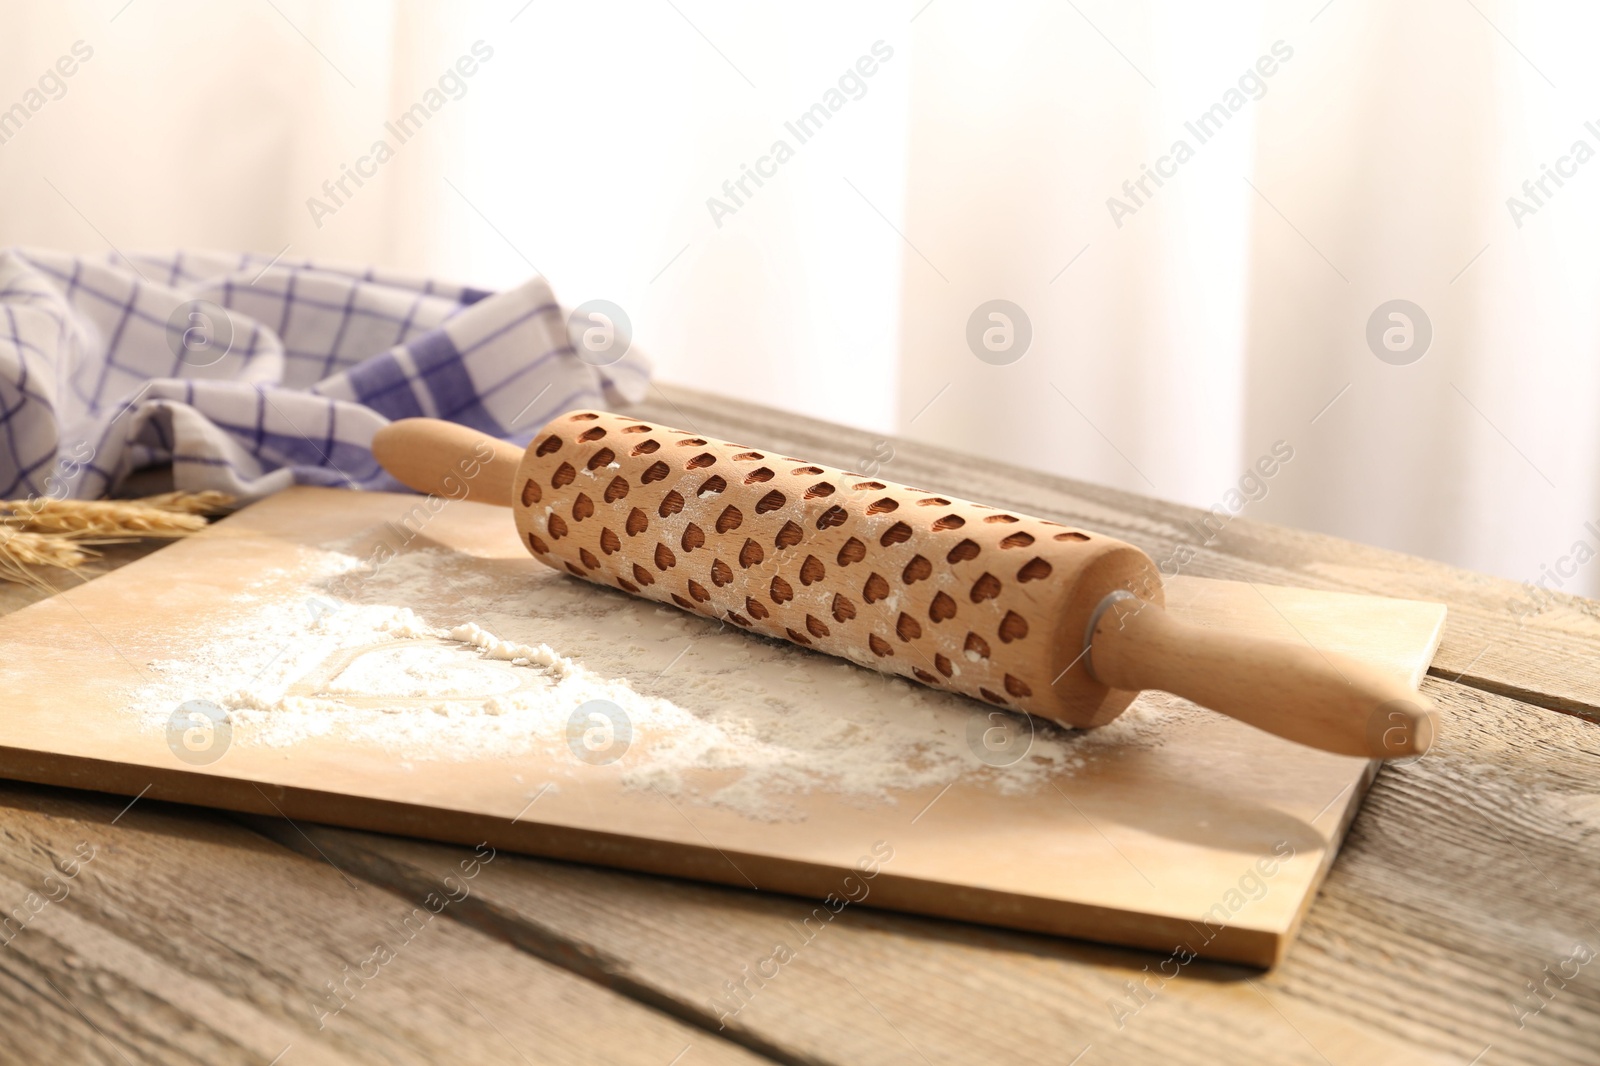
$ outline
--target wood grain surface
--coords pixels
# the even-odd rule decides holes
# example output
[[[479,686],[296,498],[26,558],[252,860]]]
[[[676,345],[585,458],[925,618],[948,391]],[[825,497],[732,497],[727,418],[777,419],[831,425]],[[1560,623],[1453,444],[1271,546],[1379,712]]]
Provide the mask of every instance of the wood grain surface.
[[[1066,1063],[1088,1046],[1083,1062],[1466,1063],[1491,1046],[1481,1063],[1591,1063],[1600,1044],[1600,982],[1587,967],[1519,1029],[1515,1009],[1532,1010],[1523,982],[1543,980],[1581,942],[1600,948],[1594,858],[1600,838],[1600,763],[1592,725],[1447,682],[1431,681],[1425,688],[1462,727],[1419,763],[1383,769],[1287,961],[1268,973],[1197,961],[1178,967],[1169,957],[848,909],[804,947],[794,930],[808,903],[516,857],[487,876],[461,920],[711,1029],[725,1021],[733,1039],[788,1049],[791,1061],[841,1063],[1026,1061]],[[441,859],[436,845],[316,828],[310,840],[342,867],[401,890],[415,889]],[[769,955],[780,941],[797,954],[730,1019],[717,1013],[732,1004],[722,985]],[[1142,1009],[1127,993],[1130,979],[1153,990]],[[274,837],[308,852],[312,845],[279,827]]]
[[[1382,769],[1287,961],[1269,973],[1195,961],[1158,984],[1165,956],[848,908],[718,1029],[713,997],[767,957],[806,906],[796,899],[500,855],[425,933],[437,971],[395,960],[393,991],[355,1000],[344,1042],[314,1046],[295,1039],[314,1026],[299,998],[349,960],[380,917],[339,897],[380,898],[402,909],[458,849],[258,818],[249,833],[201,810],[138,805],[111,826],[123,804],[65,790],[10,787],[0,793],[0,881],[19,903],[84,838],[105,843],[64,902],[43,909],[0,956],[0,995],[8,1027],[0,1062],[267,1062],[292,1043],[281,1061],[652,1061],[680,1066],[734,1057],[733,1043],[778,1062],[1301,1063],[1594,1063],[1600,1043],[1600,958],[1563,983],[1577,942],[1600,950],[1600,732],[1574,715],[1600,718],[1600,603],[1564,600],[1523,621],[1512,604],[1519,586],[1422,560],[1237,518],[1184,572],[1439,600],[1452,612],[1428,691],[1455,726],[1424,760]],[[1110,532],[1153,553],[1201,538],[1186,526],[1194,510],[895,442],[890,477]],[[683,390],[658,389],[640,416],[858,469],[878,438]],[[519,1046],[510,1049],[431,972],[446,972]],[[1126,983],[1149,981],[1136,1013]]]
[[[471,900],[472,887],[505,855],[492,856],[463,881],[462,861],[477,862],[473,848],[437,852],[416,891],[393,892],[340,870],[321,855],[305,859],[234,823],[196,809],[117,800],[17,786],[1,787],[0,902],[13,924],[0,926],[0,1002],[7,1024],[0,1060],[19,1062],[281,1063],[622,1062],[659,1066],[690,1046],[709,1061],[751,1062],[743,1051],[453,920],[449,910]]]

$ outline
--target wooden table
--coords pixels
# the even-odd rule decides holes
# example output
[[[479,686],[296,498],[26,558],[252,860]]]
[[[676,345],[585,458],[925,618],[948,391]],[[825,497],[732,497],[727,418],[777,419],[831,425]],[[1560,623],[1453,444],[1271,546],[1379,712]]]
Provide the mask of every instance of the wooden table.
[[[1600,1063],[1600,745],[1600,603],[1566,598],[1520,619],[1518,585],[1423,560],[1239,518],[1196,555],[1191,574],[1446,601],[1451,619],[1426,688],[1447,714],[1445,739],[1421,762],[1382,770],[1287,962],[1269,973],[1201,962],[1160,972],[1165,956],[850,908],[722,1026],[712,1001],[762,961],[810,904],[790,898],[499,854],[480,868],[469,895],[433,916],[421,905],[470,850],[60,789],[0,784],[0,937],[1,1062],[302,1063],[917,1063],[1016,1062],[1080,1063]],[[888,477],[1113,533],[1164,558],[1178,542],[1195,543],[1194,510],[895,440]],[[640,411],[667,424],[856,469],[878,442],[870,435],[676,388],[660,388]],[[0,611],[19,608],[32,593],[0,587]],[[400,948],[375,957],[378,939]]]

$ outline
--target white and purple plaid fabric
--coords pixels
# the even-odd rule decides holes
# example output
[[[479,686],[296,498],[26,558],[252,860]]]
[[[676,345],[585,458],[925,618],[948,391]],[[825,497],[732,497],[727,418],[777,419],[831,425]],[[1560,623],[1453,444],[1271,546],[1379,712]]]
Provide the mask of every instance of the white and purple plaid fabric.
[[[499,294],[398,275],[271,260],[267,256],[205,253],[93,257],[15,248],[0,254],[0,499],[39,495],[91,498],[108,494],[131,470],[171,462],[177,489],[219,489],[243,498],[259,497],[295,483],[367,488],[398,488],[370,457],[373,432],[392,419],[422,415],[452,420],[524,444],[542,423],[564,409],[639,401],[649,385],[649,362],[632,348],[604,366],[579,358],[565,312],[541,276]]]

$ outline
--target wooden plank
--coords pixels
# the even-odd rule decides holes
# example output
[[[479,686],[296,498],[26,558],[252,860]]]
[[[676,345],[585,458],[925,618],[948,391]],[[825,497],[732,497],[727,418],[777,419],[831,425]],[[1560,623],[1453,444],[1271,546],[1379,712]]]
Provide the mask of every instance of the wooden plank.
[[[395,641],[368,627],[335,643],[305,638],[308,604],[328,590],[308,569],[363,538],[386,546],[415,503],[413,496],[304,487],[283,491],[161,554],[0,621],[0,636],[15,654],[0,664],[0,686],[22,694],[0,726],[0,773],[37,783],[76,785],[248,811],[465,843],[817,896],[854,891],[858,861],[885,864],[872,906],[1155,948],[1188,934],[1253,862],[1271,865],[1276,892],[1192,947],[1205,957],[1267,966],[1283,952],[1371,774],[1371,764],[1289,743],[1223,716],[1142,696],[1128,720],[1156,722],[1116,745],[1083,734],[1041,736],[997,774],[960,740],[997,723],[970,700],[907,685],[785,644],[763,646],[739,630],[570,579],[531,558],[505,510],[462,501],[427,520],[427,551],[405,551],[412,579],[402,591],[360,588],[350,596],[389,619],[402,609],[445,629],[480,620],[512,644],[548,644],[605,683],[640,733],[625,760],[592,766],[557,738],[590,682],[561,687],[538,672],[430,637]],[[956,738],[936,777],[874,799],[831,784],[799,791],[790,802],[798,815],[775,820],[701,800],[736,780],[751,789],[763,766],[686,766],[674,752],[703,723],[783,693],[788,700],[782,721],[809,714],[818,733],[852,722],[854,755],[886,765],[915,755],[882,739],[917,713],[927,736]],[[369,731],[404,702],[353,706],[328,696],[289,742],[268,743],[235,721],[223,757],[200,766],[175,757],[162,728],[185,700],[223,694],[276,663],[260,690],[311,696],[356,656],[375,650],[391,665],[441,649],[455,659],[452,689],[467,715],[507,684],[547,688],[526,715],[441,716],[426,704],[403,720],[412,737],[402,749]],[[1167,584],[1172,617],[1214,629],[1298,642],[1360,658],[1409,692],[1426,670],[1444,614],[1439,605],[1180,577]],[[173,656],[215,663],[255,651],[259,659],[231,682],[128,683],[132,666]],[[527,749],[423,758],[465,727],[481,736],[509,728]],[[839,752],[820,740],[781,737],[771,750],[810,765],[836,764]],[[652,765],[673,765],[684,783],[679,802],[629,781]],[[1216,765],[1255,767],[1218,789]],[[530,782],[560,783],[534,807]],[[207,644],[229,627],[244,631],[218,650]],[[774,737],[778,714],[751,730]],[[58,723],[70,713],[80,728],[64,733]],[[743,732],[715,744],[748,743]]]
[[[895,480],[1108,533],[1140,546],[1161,564],[1184,544],[1196,552],[1182,572],[1202,576],[1446,602],[1451,612],[1433,670],[1435,675],[1600,722],[1600,672],[1591,667],[1600,654],[1600,603],[1572,596],[1533,597],[1517,583],[1333,537],[1239,518],[1231,520],[1207,546],[1193,525],[1205,515],[1200,510],[893,438],[893,456],[881,472]],[[630,412],[672,426],[857,470],[879,454],[881,436],[664,384]]]
[[[1563,986],[1552,982],[1542,1011],[1525,986],[1561,972],[1578,943],[1600,951],[1600,872],[1593,860],[1600,830],[1600,745],[1588,724],[1462,686],[1432,680],[1426,687],[1448,715],[1444,743],[1419,762],[1382,771],[1288,959],[1269,974],[1199,961],[1180,966],[1169,957],[848,908],[806,942],[798,928],[813,903],[515,857],[497,866],[455,917],[710,1029],[724,1022],[736,1039],[783,1047],[798,1061],[848,1063],[1009,1061],[1066,1063],[1089,1046],[1082,1062],[1467,1063],[1491,1047],[1483,1063],[1590,1063],[1600,1042],[1600,985],[1588,963]],[[413,892],[442,853],[434,845],[320,827],[309,835],[335,862]],[[743,982],[782,942],[795,953],[730,1017],[726,981]],[[1128,981],[1148,983],[1143,1006],[1129,996]],[[1179,974],[1165,983],[1149,977],[1164,967]]]
[[[7,1020],[3,1060],[30,1062],[268,1063],[629,1062],[660,1066],[689,1048],[694,1062],[752,1063],[761,1061],[716,1036],[690,1028],[454,921],[434,919],[428,892],[447,900],[439,914],[461,905],[503,855],[463,871],[472,849],[444,849],[430,858],[428,887],[397,895],[337,869],[321,856],[304,857],[208,813],[140,801],[119,816],[127,801],[24,786],[0,786],[0,910],[0,1008]]]

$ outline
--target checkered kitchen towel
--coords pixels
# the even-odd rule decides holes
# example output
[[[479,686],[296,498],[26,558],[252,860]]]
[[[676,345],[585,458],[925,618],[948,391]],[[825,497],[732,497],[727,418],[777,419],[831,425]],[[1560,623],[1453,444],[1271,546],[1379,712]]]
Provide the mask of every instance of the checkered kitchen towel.
[[[296,484],[398,489],[369,455],[372,433],[391,419],[421,415],[449,419],[520,443],[561,410],[642,400],[650,364],[630,347],[616,347],[619,358],[579,356],[564,312],[541,276],[499,295],[415,278],[242,255],[194,254],[87,257],[49,251],[15,249],[0,253],[0,497],[106,495],[132,470],[170,461],[179,490],[219,489],[246,499]]]

